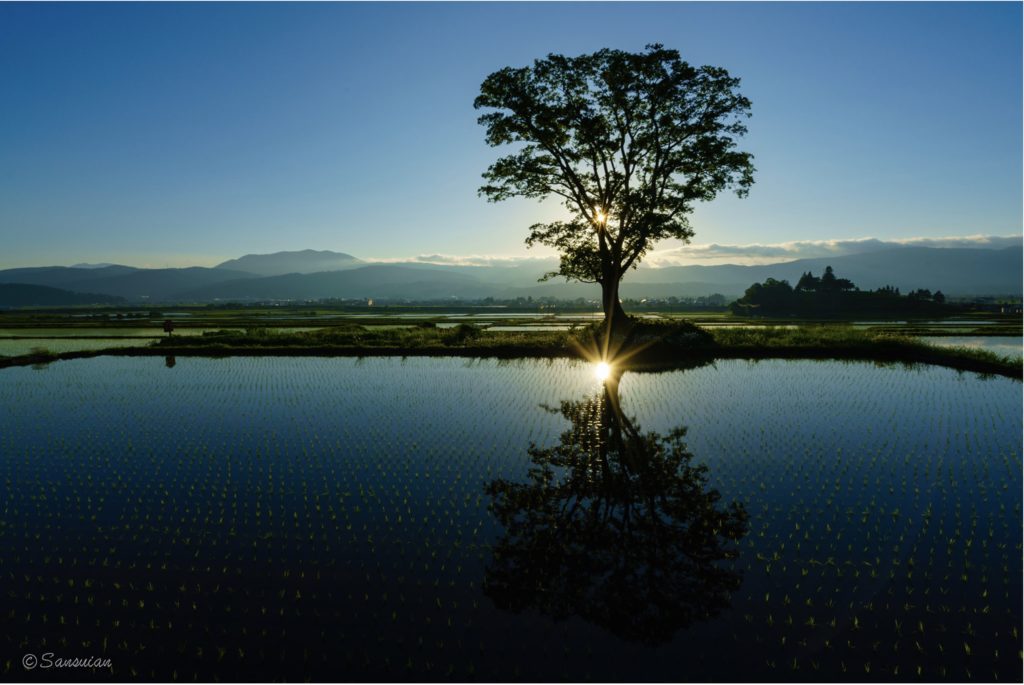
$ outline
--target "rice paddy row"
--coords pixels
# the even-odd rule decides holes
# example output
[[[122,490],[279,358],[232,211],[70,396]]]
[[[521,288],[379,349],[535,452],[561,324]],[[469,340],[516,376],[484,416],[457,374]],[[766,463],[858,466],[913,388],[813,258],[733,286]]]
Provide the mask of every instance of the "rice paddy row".
[[[487,483],[527,478],[528,447],[556,445],[566,420],[541,408],[599,393],[590,365],[564,360],[498,361],[451,359],[240,357],[225,359],[181,358],[173,368],[148,358],[102,357],[53,365],[43,375],[24,367],[0,371],[0,575],[4,580],[0,638],[7,654],[52,651],[64,656],[109,656],[115,679],[304,678],[390,680],[512,679],[745,680],[1019,680],[1021,676],[1021,428],[1019,383],[924,366],[914,370],[839,362],[725,361],[683,372],[625,375],[621,381],[622,406],[642,430],[664,434],[685,424],[688,445],[725,501],[738,500],[751,516],[731,569],[743,575],[730,607],[656,648],[623,640],[576,615],[559,620],[535,612],[505,613],[481,589],[501,528],[490,513]],[[7,679],[23,673],[16,658],[0,666]]]

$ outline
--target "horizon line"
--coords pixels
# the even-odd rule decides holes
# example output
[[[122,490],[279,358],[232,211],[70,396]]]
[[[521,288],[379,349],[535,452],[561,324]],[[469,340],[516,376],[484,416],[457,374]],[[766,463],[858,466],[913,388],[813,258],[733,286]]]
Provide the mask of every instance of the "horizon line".
[[[928,237],[924,236],[886,240],[872,237],[839,239],[799,240],[774,243],[726,244],[722,243],[695,243],[651,251],[639,267],[656,269],[678,266],[764,266],[809,259],[845,256],[912,247],[983,249],[1024,248],[1024,233],[1007,235],[974,234],[961,236]],[[416,264],[457,267],[516,267],[532,263],[540,265],[557,261],[558,253],[506,255],[469,254],[463,255],[438,253],[396,257],[358,257],[350,253],[328,249],[301,248],[268,252],[250,252],[237,257],[203,256],[192,254],[175,255],[169,260],[155,260],[151,257],[134,256],[124,260],[90,262],[86,259],[76,260],[71,264],[47,263],[0,265],[0,270],[31,268],[101,268],[105,266],[122,266],[138,269],[216,268],[225,263],[249,257],[259,257],[306,252],[326,252],[348,255],[368,266],[387,264]]]

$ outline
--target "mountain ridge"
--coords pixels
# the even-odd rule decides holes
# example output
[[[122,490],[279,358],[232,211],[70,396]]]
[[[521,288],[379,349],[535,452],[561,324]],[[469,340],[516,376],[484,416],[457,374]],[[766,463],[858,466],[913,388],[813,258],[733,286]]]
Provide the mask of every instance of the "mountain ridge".
[[[561,299],[599,298],[599,288],[594,284],[566,283],[560,278],[538,284],[538,278],[553,267],[550,262],[533,260],[512,266],[450,265],[415,261],[387,263],[365,261],[341,252],[305,250],[265,255],[249,255],[211,267],[189,267],[177,269],[143,269],[118,265],[91,268],[41,267],[0,270],[0,283],[30,284],[119,297],[138,302],[197,302],[227,300],[296,300],[372,298],[406,300],[429,300],[535,297],[553,297]],[[696,265],[638,268],[627,273],[620,289],[622,297],[639,298],[690,297],[717,293],[738,298],[752,283],[774,278],[795,283],[806,270],[819,274],[830,264],[841,278],[848,278],[864,291],[891,285],[906,291],[919,288],[942,291],[948,296],[1021,295],[1022,253],[1018,248],[942,248],[913,246],[822,258],[808,258],[766,265]],[[261,270],[299,269],[269,276],[224,266],[247,263]],[[315,269],[325,261],[342,269]]]
[[[124,298],[94,293],[80,293],[58,288],[38,285],[11,283],[0,283],[0,308],[51,306],[69,306],[102,304],[107,305],[121,304],[125,302]]]
[[[241,257],[224,261],[212,268],[242,271],[260,276],[275,276],[296,273],[302,274],[329,271],[343,270],[367,263],[347,253],[340,253],[327,250],[317,250],[307,249],[295,251],[283,251],[265,254],[246,254]]]

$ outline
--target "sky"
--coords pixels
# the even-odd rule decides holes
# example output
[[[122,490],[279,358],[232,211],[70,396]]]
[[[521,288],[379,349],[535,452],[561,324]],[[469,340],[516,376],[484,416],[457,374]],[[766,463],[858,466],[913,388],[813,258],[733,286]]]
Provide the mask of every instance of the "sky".
[[[529,224],[565,216],[558,203],[523,200],[489,203],[477,195],[481,174],[502,152],[487,146],[472,103],[485,76],[505,66],[524,66],[553,52],[574,56],[607,47],[636,51],[655,41],[679,50],[684,60],[727,68],[753,106],[741,147],[755,155],[756,182],[746,200],[726,193],[694,210],[694,244],[661,243],[651,263],[764,262],[874,244],[1019,245],[1022,228],[1022,4],[1016,3],[571,3],[232,3],[94,4],[0,3],[0,268],[101,261],[154,267],[214,264],[243,254],[312,248],[390,260],[433,254],[451,261],[550,255],[523,245]]]

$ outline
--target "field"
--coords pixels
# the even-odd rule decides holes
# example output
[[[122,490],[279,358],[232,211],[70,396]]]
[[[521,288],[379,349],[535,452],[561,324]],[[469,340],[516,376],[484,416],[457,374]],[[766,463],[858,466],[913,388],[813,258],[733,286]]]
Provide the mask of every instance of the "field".
[[[14,311],[0,314],[0,367],[101,354],[102,350],[131,355],[228,355],[232,354],[325,355],[403,354],[508,358],[579,357],[579,343],[601,318],[595,311],[534,308],[519,310],[494,307],[339,307],[331,309],[292,307],[187,308],[172,312],[106,309]],[[1021,320],[1014,315],[978,313],[946,320],[878,321],[817,321],[774,319],[751,320],[716,311],[672,312],[651,310],[632,312],[647,339],[673,337],[680,327],[696,325],[711,334],[697,350],[692,343],[649,351],[660,363],[687,358],[826,358],[922,362],[967,370],[1021,377]],[[173,334],[163,333],[163,322],[173,323]]]
[[[1019,680],[1021,676],[1021,427],[1019,382],[935,368],[810,361],[721,361],[686,371],[623,374],[614,399],[585,362],[370,358],[179,358],[172,367],[159,358],[102,357],[0,371],[1,573],[4,579],[2,639],[9,655],[40,651],[110,657],[115,679],[571,680]],[[715,556],[691,547],[652,545],[651,530],[685,521],[692,537],[710,515],[735,502],[748,517]],[[676,464],[653,480],[635,470],[636,449],[587,452],[595,434],[655,435],[646,445],[664,445],[684,426],[683,446],[651,450],[645,464]],[[631,497],[671,497],[677,485],[707,504],[701,511],[665,509],[653,520]],[[577,503],[570,511],[606,511],[606,518],[570,517],[571,529],[588,540],[587,556],[537,512],[563,511],[559,502]],[[573,457],[581,454],[605,466],[596,489],[573,479]],[[23,675],[16,658],[0,664],[6,679]],[[621,402],[622,419],[606,411],[610,399]]]
[[[107,657],[113,665],[95,675],[120,680],[343,680],[916,681],[1021,680],[1021,509],[1020,320],[999,315],[942,321],[750,322],[715,313],[642,312],[631,341],[646,350],[600,383],[586,357],[596,316],[588,312],[245,310],[5,313],[0,320],[0,452],[0,574],[4,579],[4,653]],[[5,680],[25,674],[17,658],[0,661]]]

